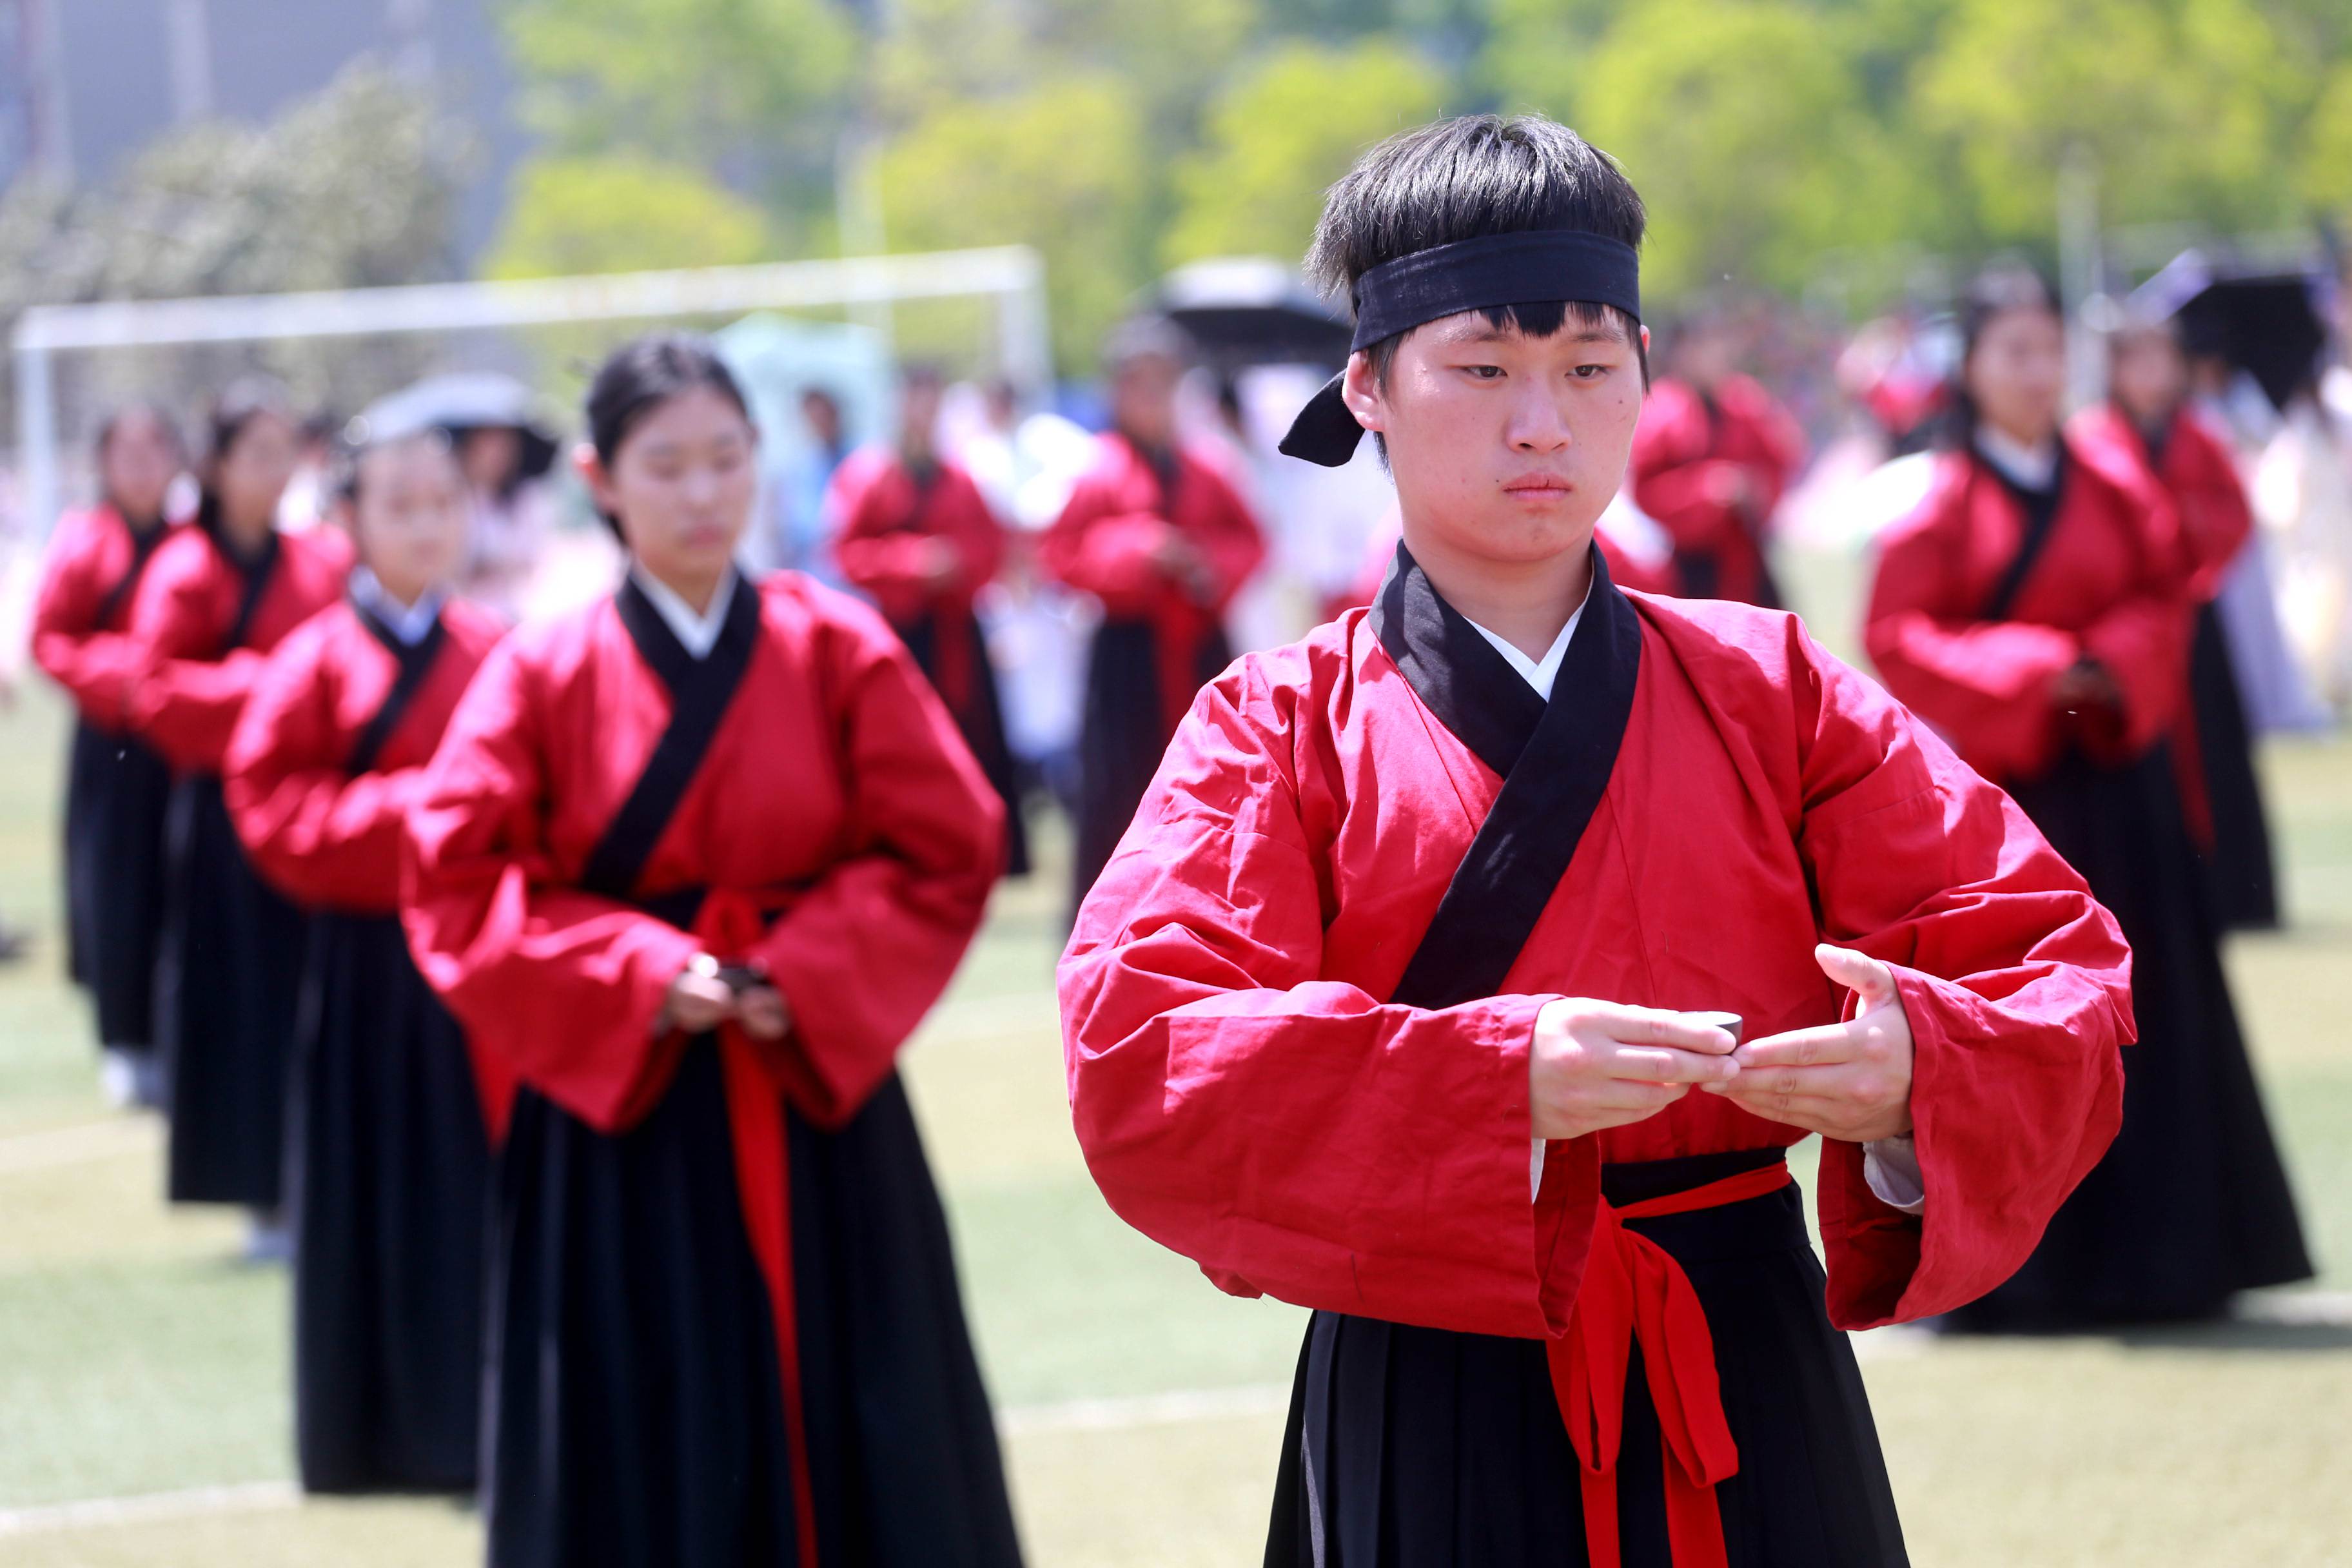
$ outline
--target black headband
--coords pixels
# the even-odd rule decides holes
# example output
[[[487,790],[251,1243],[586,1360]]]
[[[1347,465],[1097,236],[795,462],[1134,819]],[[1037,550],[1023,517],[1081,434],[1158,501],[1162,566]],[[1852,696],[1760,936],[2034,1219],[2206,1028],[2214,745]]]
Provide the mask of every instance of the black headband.
[[[1610,237],[1581,230],[1548,229],[1499,234],[1439,246],[1394,259],[1365,271],[1353,288],[1356,321],[1350,350],[1360,351],[1429,321],[1475,310],[1565,301],[1608,306],[1640,321],[1638,259],[1633,247]],[[1349,461],[1364,432],[1341,395],[1344,375],[1332,378],[1302,409],[1278,448],[1285,454],[1331,468]]]

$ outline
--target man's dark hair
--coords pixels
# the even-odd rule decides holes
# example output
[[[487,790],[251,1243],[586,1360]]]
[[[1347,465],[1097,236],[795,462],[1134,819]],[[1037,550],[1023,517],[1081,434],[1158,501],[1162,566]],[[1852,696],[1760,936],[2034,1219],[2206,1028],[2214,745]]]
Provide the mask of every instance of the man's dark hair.
[[[1638,248],[1646,226],[1643,202],[1614,161],[1566,127],[1542,116],[1479,114],[1442,121],[1393,135],[1372,148],[1331,188],[1305,263],[1309,280],[1329,296],[1351,295],[1357,280],[1373,267],[1434,247],[1500,234],[1561,229],[1597,233]],[[1554,300],[1494,307],[1481,312],[1496,328],[1515,327],[1534,337],[1549,337],[1571,318],[1585,328],[1613,321],[1637,349],[1645,385],[1649,369],[1637,322],[1612,307]],[[1369,348],[1375,371],[1384,381],[1404,334],[1397,334]]]

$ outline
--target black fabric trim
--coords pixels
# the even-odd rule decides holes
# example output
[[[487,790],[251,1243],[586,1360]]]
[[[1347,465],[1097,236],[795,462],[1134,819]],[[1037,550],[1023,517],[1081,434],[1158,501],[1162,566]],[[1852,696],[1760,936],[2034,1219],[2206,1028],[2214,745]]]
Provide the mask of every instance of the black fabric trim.
[[[1425,1010],[1447,1007],[1496,994],[1550,899],[1608,785],[1631,716],[1639,670],[1642,635],[1638,614],[1614,585],[1596,548],[1591,595],[1563,659],[1554,690],[1505,775],[1501,790],[1456,872],[1391,999]],[[1432,681],[1434,699],[1413,683],[1441,721],[1476,750],[1454,717],[1495,741],[1517,722],[1503,691],[1527,691],[1526,684],[1465,621],[1463,626],[1500,675],[1481,677],[1476,661]],[[1422,593],[1437,598],[1424,575],[1401,550],[1396,577],[1405,614],[1393,617],[1400,641],[1424,668],[1453,649],[1416,648],[1404,639],[1403,627],[1430,625],[1427,610],[1412,608]]]
[[[242,576],[243,585],[238,607],[221,646],[221,657],[246,645],[253,622],[281,553],[281,540],[273,529],[259,553],[249,560],[240,555],[218,529],[201,521],[216,552]]]
[[[1547,704],[1475,626],[1439,596],[1402,541],[1370,612],[1374,633],[1426,707],[1496,774],[1508,776],[1540,721]]]
[[[413,645],[403,643],[394,632],[355,599],[350,605],[362,625],[393,655],[396,664],[396,675],[382,703],[357,736],[345,763],[346,771],[352,776],[371,771],[438,657],[446,640],[446,626],[437,614],[425,636]]]
[[[159,521],[144,533],[131,528],[134,555],[122,576],[110,586],[100,602],[93,623],[94,629],[104,631],[135,589],[154,552],[171,530],[168,522]]]
[[[618,900],[631,900],[638,877],[695,777],[749,667],[758,638],[761,603],[756,590],[739,574],[721,633],[707,658],[698,660],[682,646],[633,579],[625,581],[614,599],[615,608],[638,653],[669,691],[673,704],[670,721],[631,792],[589,858],[578,883],[583,889]]]
[[[2070,467],[2067,448],[2061,441],[2051,483],[2046,489],[2029,489],[2020,484],[1979,450],[1973,452],[1976,462],[1993,478],[2021,509],[2027,523],[2018,550],[1988,598],[1980,618],[1989,621],[2008,620],[2018,597],[2051,539],[2064,497]]]

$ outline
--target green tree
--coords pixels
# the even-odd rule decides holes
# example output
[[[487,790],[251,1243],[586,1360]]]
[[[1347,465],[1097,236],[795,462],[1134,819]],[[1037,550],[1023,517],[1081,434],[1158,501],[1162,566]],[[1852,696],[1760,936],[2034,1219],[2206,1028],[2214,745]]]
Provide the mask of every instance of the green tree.
[[[753,262],[772,253],[764,213],[692,168],[631,154],[535,157],[515,172],[506,219],[482,269],[488,278],[513,279]]]
[[[1324,192],[1362,150],[1388,134],[1433,117],[1444,101],[1445,84],[1433,68],[1412,51],[1388,39],[1370,39],[1341,49],[1297,43],[1282,47],[1241,75],[1216,99],[1205,119],[1203,144],[1179,162],[1176,172],[1177,214],[1160,246],[1161,256],[1171,264],[1218,254],[1265,254],[1293,261],[1302,253],[1319,214]]]
[[[2341,225],[2352,219],[2352,58],[2337,65],[2320,94],[2303,134],[2298,183],[2301,195],[2316,211]]]

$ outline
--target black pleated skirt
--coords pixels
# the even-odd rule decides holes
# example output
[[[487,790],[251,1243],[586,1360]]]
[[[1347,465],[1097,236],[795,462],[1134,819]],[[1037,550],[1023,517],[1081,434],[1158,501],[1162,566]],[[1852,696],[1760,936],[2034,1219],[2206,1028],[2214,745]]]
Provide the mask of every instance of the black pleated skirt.
[[[303,1487],[312,1492],[470,1492],[475,1488],[481,1404],[487,1216],[490,1200],[488,1138],[461,1029],[416,971],[396,918],[326,914],[312,917],[298,1030],[289,1129],[288,1194],[295,1236],[294,1300],[297,1450]]]
[[[2133,998],[2140,1041],[2123,1052],[2126,1083],[2122,1130],[2108,1153],[2060,1210],[2031,1259],[2009,1283],[1944,1321],[1953,1330],[2042,1331],[2209,1317],[2222,1312],[2234,1291],[2307,1279],[2312,1272],[2293,1197],[2262,1105],[2222,968],[2208,893],[2184,827],[2170,756],[2161,747],[2129,766],[2109,769],[2072,754],[2046,777],[2011,788],[2013,797],[2116,917],[2133,951]]]
[[[520,1094],[499,1166],[499,1204],[493,1256],[486,1496],[492,1568],[741,1568],[796,1563],[793,1489],[772,1316],[740,1206],[720,1063],[713,1047],[690,1045],[659,1107],[626,1134],[603,1136],[531,1090]],[[803,1408],[822,1568],[1014,1568],[1020,1559],[992,1418],[962,1316],[947,1229],[903,1090],[894,1076],[845,1129],[829,1134],[788,1119],[793,1255]]]
[[[1157,632],[1148,622],[1107,620],[1097,628],[1091,646],[1079,740],[1080,778],[1073,873],[1072,918],[1130,824],[1161,762],[1173,731],[1174,718],[1165,715],[1159,673]],[[1222,630],[1211,630],[1195,654],[1194,679],[1201,685],[1212,680],[1231,662],[1230,647]]]
[[[996,674],[989,655],[983,628],[975,617],[967,617],[961,632],[970,642],[967,657],[971,677],[971,696],[960,709],[950,705],[961,734],[1005,806],[1006,876],[1025,877],[1033,865],[1022,808],[1023,792],[1019,767],[1007,741]],[[920,668],[937,683],[937,618],[928,616],[896,627]]]
[[[2222,930],[2270,930],[2279,925],[2281,915],[2267,816],[2253,762],[2252,742],[2228,643],[2216,606],[2210,602],[2198,613],[2190,662],[2190,692],[2204,786],[2214,831],[2213,847],[2203,858],[2214,910]]]
[[[153,986],[164,903],[165,821],[173,781],[163,761],[136,739],[107,731],[78,722],[71,743],[64,835],[67,926],[71,973],[90,993],[100,1044],[110,1048],[146,1052],[154,1042]]]
[[[197,775],[179,781],[173,790],[167,823],[166,908],[156,978],[157,1043],[163,1053],[171,1129],[167,1164],[170,1200],[275,1208],[280,1201],[285,1149],[284,1117],[296,1005],[304,955],[304,915],[258,879],[226,814],[219,779]]]
[[[1588,1563],[1579,1468],[1554,1393],[1543,1342],[1458,1333],[1318,1311],[1308,1326],[1282,1455],[1265,1563],[1272,1568],[1575,1568]],[[1739,1470],[1717,1490],[1732,1568],[1889,1568],[1907,1562],[1881,1450],[1850,1343],[1826,1319],[1823,1273],[1807,1238],[1799,1191],[1793,1186],[1718,1209],[1625,1222],[1682,1264],[1709,1319],[1727,1422],[1739,1451]],[[1630,1357],[1619,1479],[1620,1534],[1624,1568],[1669,1568],[1659,1426],[1638,1350]],[[1687,1189],[1781,1157],[1773,1151],[1606,1167],[1603,1190],[1618,1204]]]

